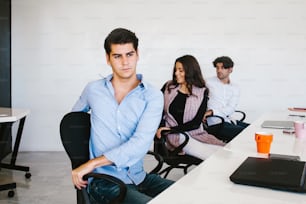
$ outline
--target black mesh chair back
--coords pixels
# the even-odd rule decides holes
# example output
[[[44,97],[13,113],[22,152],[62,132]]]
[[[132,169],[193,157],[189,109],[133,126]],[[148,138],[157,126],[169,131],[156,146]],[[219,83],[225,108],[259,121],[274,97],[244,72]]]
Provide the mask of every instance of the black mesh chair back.
[[[63,146],[70,159],[71,163],[72,169],[76,168],[89,160],[89,149],[90,127],[90,114],[83,112],[70,112],[63,117],[60,124],[60,133]],[[114,177],[105,174],[89,173],[82,178],[87,179],[90,177],[101,178],[106,179],[119,185],[120,187],[120,195],[110,202],[112,203],[118,203],[122,202],[125,196],[126,192],[126,187],[124,183],[120,180]],[[81,191],[77,189],[77,204],[90,204],[89,196],[86,189],[84,187]]]
[[[65,115],[61,122],[60,127],[61,139],[64,147],[71,161],[72,169],[76,168],[89,160],[89,146],[90,128],[91,124],[90,123],[90,114],[83,112],[73,112]]]

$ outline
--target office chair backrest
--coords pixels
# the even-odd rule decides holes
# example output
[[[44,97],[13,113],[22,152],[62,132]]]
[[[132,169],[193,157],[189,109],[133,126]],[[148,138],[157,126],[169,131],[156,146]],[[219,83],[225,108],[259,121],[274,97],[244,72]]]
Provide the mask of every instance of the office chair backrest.
[[[60,133],[62,142],[65,149],[71,161],[72,169],[76,168],[89,160],[89,150],[90,124],[90,114],[83,112],[70,112],[64,116],[61,122],[60,127]]]
[[[76,168],[89,160],[89,143],[91,123],[90,122],[90,114],[83,112],[70,112],[65,115],[61,121],[60,126],[60,133],[62,142],[65,149],[71,161],[72,169]],[[117,178],[109,175],[96,173],[89,173],[84,175],[83,179],[87,180],[89,178],[99,178],[107,180],[119,186],[120,190],[118,195],[109,202],[112,204],[122,203],[125,197],[127,190],[125,183]],[[77,190],[77,203],[82,204],[84,203],[89,204],[90,202],[87,190],[86,188],[82,188],[82,190]],[[156,173],[161,169],[163,162],[162,158],[157,154],[152,153],[154,152],[147,152],[154,156],[158,161],[157,166],[150,173]]]

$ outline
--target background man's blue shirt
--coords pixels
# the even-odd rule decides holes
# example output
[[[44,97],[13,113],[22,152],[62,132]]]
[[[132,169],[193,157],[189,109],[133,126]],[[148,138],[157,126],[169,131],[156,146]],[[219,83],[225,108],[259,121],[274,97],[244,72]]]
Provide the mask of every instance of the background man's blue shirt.
[[[161,92],[157,89],[148,84],[141,82],[137,87],[127,94],[120,104],[116,101],[114,94],[114,90],[111,83],[112,75],[107,76],[109,77],[88,83],[72,110],[77,111],[91,112],[91,126],[90,149],[90,157],[93,158],[103,155],[109,160],[113,162],[113,165],[100,167],[95,169],[96,172],[112,175],[122,180],[126,183],[131,183],[138,184],[142,182],[146,174],[143,168],[143,158],[151,145],[158,126],[160,122],[163,108],[163,97]],[[137,78],[142,81],[142,75],[138,74]]]

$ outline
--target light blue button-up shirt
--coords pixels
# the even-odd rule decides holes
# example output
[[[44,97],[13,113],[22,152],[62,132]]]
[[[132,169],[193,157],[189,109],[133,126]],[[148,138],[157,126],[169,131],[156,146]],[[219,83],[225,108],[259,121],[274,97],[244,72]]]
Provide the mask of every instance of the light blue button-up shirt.
[[[137,87],[127,94],[120,104],[115,100],[114,91],[111,81],[112,75],[102,79],[88,83],[72,110],[77,111],[91,112],[91,126],[90,149],[90,157],[95,158],[103,155],[109,160],[113,162],[113,165],[96,168],[95,172],[103,173],[115,176],[128,184],[133,183],[137,185],[143,181],[146,174],[143,168],[143,158],[149,149],[161,119],[163,106],[163,95],[159,90],[146,83],[142,82],[142,75],[138,74],[137,77],[141,82]]]

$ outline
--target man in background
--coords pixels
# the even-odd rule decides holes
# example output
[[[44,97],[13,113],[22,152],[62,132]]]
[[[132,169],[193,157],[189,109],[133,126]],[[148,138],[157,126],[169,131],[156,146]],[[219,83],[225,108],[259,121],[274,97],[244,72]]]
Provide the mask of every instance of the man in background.
[[[222,56],[217,58],[213,61],[213,66],[215,67],[217,76],[206,79],[207,87],[209,88],[210,92],[208,103],[208,108],[205,116],[212,115],[217,115],[222,117],[225,121],[223,128],[219,130],[216,136],[226,142],[230,141],[237,135],[246,127],[250,124],[239,121],[234,120],[230,117],[235,111],[237,107],[239,100],[240,94],[240,90],[238,86],[230,80],[230,75],[233,71],[234,63],[230,57],[226,56]],[[208,118],[208,124],[210,125],[216,123],[215,118]]]

